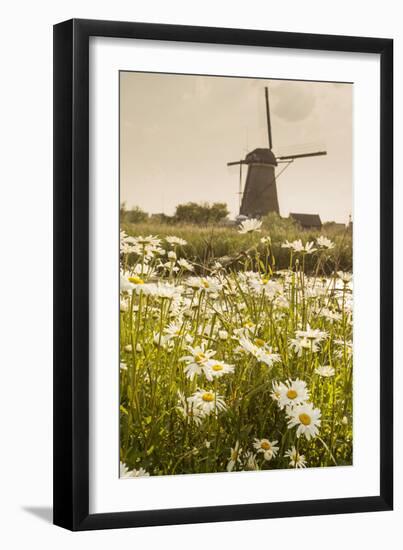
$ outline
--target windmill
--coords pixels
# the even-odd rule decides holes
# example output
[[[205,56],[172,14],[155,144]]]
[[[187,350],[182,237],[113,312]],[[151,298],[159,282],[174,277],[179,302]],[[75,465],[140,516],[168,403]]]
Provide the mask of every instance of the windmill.
[[[247,154],[243,160],[227,163],[227,166],[240,165],[239,180],[240,215],[248,217],[259,217],[265,215],[270,212],[275,212],[279,215],[279,206],[277,193],[276,176],[276,168],[280,162],[287,164],[280,172],[277,177],[296,159],[325,155],[327,151],[319,151],[308,153],[289,155],[276,156],[272,150],[273,144],[269,100],[269,90],[265,86],[265,96],[268,140],[269,148],[257,148]],[[247,164],[248,168],[244,191],[242,192],[242,166]]]

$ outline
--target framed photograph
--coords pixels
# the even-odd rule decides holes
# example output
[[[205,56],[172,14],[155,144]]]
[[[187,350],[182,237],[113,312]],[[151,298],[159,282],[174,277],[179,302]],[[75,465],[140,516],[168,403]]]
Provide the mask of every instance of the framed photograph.
[[[281,32],[72,19],[54,26],[54,524],[73,530],[82,530],[391,510],[393,505],[393,383],[392,376],[393,310],[393,146],[392,142],[393,48],[392,39],[315,35]]]

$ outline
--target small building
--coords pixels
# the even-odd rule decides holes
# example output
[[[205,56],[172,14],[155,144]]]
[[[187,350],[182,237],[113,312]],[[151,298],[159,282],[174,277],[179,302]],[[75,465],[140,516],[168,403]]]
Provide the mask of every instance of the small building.
[[[319,215],[317,214],[292,213],[290,212],[290,217],[298,223],[304,229],[322,229],[322,223]]]

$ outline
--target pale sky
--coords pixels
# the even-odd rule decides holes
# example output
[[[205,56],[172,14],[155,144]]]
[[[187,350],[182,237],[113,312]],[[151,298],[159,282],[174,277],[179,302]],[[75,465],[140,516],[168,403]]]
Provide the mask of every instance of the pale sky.
[[[347,222],[352,210],[352,104],[353,86],[349,84],[308,82],[201,76],[121,72],[120,126],[121,170],[120,176],[121,198],[129,208],[136,205],[150,213],[174,214],[176,204],[188,202],[226,202],[233,218],[238,212],[239,167],[227,167],[227,162],[239,160],[256,147],[268,147],[264,92],[265,85],[269,87],[274,154],[292,154],[327,149],[327,156],[298,159],[278,177],[285,164],[280,164],[276,169],[278,194],[281,216],[288,216],[289,212],[318,213],[323,221]]]

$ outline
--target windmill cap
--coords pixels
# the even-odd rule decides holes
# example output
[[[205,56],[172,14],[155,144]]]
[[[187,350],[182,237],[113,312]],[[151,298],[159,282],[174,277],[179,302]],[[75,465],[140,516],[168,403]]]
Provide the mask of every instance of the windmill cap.
[[[267,148],[257,148],[246,155],[245,162],[249,164],[254,163],[264,164],[277,165],[277,161],[276,158],[271,150]]]

